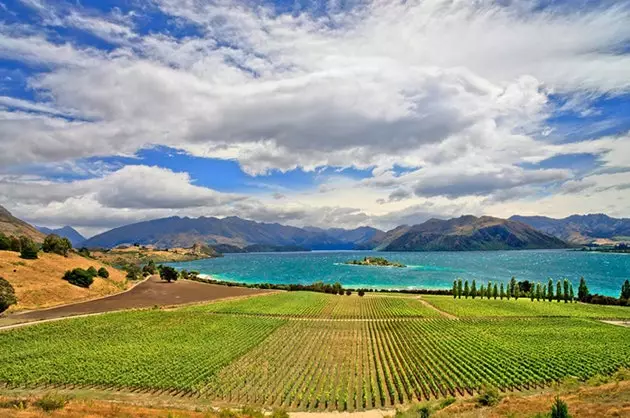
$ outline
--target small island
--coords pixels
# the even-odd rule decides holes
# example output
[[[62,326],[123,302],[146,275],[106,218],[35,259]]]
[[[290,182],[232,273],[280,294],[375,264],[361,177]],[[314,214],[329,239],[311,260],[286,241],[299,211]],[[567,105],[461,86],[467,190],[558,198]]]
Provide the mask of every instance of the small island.
[[[386,259],[382,257],[366,257],[362,260],[352,260],[345,263],[345,264],[354,265],[373,266],[396,267],[403,268],[407,266],[397,262],[391,262]]]

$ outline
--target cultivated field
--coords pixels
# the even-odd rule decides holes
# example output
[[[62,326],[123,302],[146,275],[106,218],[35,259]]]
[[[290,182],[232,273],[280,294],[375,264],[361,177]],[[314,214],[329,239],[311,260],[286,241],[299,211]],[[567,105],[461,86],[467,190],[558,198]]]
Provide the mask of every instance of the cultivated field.
[[[0,381],[12,387],[93,387],[206,398],[221,404],[279,406],[294,410],[358,410],[389,407],[414,401],[475,393],[485,383],[507,390],[543,386],[567,376],[587,379],[597,374],[609,374],[630,364],[630,328],[606,324],[586,317],[625,317],[629,310],[553,302],[555,318],[527,310],[530,300],[514,302],[503,317],[501,308],[485,307],[484,317],[449,319],[416,297],[370,294],[363,297],[300,292],[288,292],[166,311],[152,310],[113,313],[46,324],[0,333]],[[456,304],[465,300],[422,296],[441,309],[457,315]],[[517,319],[512,312],[522,306],[523,310]]]

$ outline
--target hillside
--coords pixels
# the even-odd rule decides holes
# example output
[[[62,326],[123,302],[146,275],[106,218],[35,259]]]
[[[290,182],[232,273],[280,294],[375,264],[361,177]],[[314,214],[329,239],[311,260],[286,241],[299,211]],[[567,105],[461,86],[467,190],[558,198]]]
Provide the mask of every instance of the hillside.
[[[15,236],[19,236],[24,235],[32,239],[37,242],[43,242],[45,235],[29,224],[13,216],[8,210],[1,206],[0,207],[0,232],[8,236],[12,235]]]
[[[61,228],[54,229],[38,226],[36,228],[41,232],[47,235],[51,234],[55,234],[69,239],[75,249],[76,248],[81,247],[82,243],[87,239],[73,228],[69,226],[65,226]]]
[[[486,250],[533,249],[558,248],[563,248],[567,246],[565,242],[557,238],[536,230],[529,226],[519,222],[486,216],[478,217],[468,215],[447,220],[431,219],[422,224],[406,227],[400,227],[388,232],[378,249],[386,251],[463,251]]]
[[[541,231],[572,243],[579,244],[585,244],[593,242],[599,239],[605,239],[612,240],[619,238],[628,240],[630,236],[630,218],[613,218],[603,214],[590,214],[588,215],[573,215],[562,219],[558,219],[541,216],[524,216],[514,215],[509,219],[521,222]]]
[[[106,266],[98,261],[88,259],[72,253],[67,257],[54,254],[40,252],[38,260],[27,260],[20,258],[18,252],[0,251],[0,277],[3,277],[11,283],[15,290],[18,303],[10,308],[9,311],[26,310],[48,307],[91,299],[119,292],[125,288],[125,273],[110,266]],[[61,279],[66,271],[78,267],[86,269],[91,266],[97,268],[106,267],[110,274],[109,279],[95,278],[89,289],[79,288]]]
[[[379,231],[372,228],[349,231],[336,229],[334,233],[314,228],[307,229],[277,224],[261,223],[234,217],[220,218],[208,217],[193,218],[170,217],[132,224],[113,229],[86,240],[83,245],[89,248],[110,248],[123,244],[153,245],[160,248],[189,247],[198,241],[208,245],[229,246],[244,248],[252,244],[268,246],[296,246],[306,249],[344,249],[353,248],[356,244],[352,239],[363,240],[368,236],[374,236]]]
[[[125,266],[130,264],[137,265],[142,265],[147,263],[151,260],[157,264],[161,263],[189,261],[207,258],[219,257],[223,255],[211,248],[198,244],[188,248],[171,248],[167,250],[162,250],[150,247],[140,247],[132,246],[125,248],[117,248],[109,250],[101,250],[91,251],[91,257],[103,263],[115,266]]]

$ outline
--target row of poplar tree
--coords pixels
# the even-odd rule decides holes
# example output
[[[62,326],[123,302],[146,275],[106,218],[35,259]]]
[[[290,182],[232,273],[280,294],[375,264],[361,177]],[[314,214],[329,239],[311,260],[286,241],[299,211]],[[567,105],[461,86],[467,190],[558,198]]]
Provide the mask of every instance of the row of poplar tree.
[[[521,285],[514,276],[507,285],[488,282],[487,285],[482,284],[478,289],[475,279],[470,286],[468,279],[464,282],[460,279],[454,280],[452,292],[454,298],[466,298],[470,297],[474,299],[477,297],[490,299],[492,298],[509,299],[513,298],[517,300],[521,297],[527,297],[533,300],[553,301],[555,299],[558,303],[562,300],[567,303],[576,301],[572,283],[566,279],[557,281],[554,288],[554,282],[550,278],[546,286],[540,283],[531,284],[528,289],[521,289]],[[580,278],[577,299],[581,301],[585,300],[589,296],[589,291],[584,278]]]

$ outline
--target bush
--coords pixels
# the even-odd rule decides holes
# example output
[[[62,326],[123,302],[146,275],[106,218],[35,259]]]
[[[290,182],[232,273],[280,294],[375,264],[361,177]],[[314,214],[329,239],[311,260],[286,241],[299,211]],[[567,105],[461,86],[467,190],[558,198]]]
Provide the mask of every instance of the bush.
[[[53,393],[49,393],[39,400],[34,403],[37,407],[41,408],[44,412],[50,412],[64,408],[68,402],[68,397]]]
[[[346,290],[345,294],[348,296],[350,296],[352,293],[352,291],[350,290]]]
[[[159,271],[161,280],[167,280],[165,281],[169,282],[178,280],[179,275],[176,269],[170,266],[160,266]]]
[[[130,280],[139,280],[141,275],[141,271],[139,267],[133,264],[130,264],[125,267],[125,271],[127,272],[126,278]]]
[[[11,242],[9,238],[5,234],[1,233],[0,234],[0,250],[7,251],[11,249]]]
[[[289,414],[283,409],[279,409],[277,408],[272,411],[271,418],[289,418]]]
[[[94,266],[90,266],[86,271],[94,278],[95,277],[98,275],[98,272]]]
[[[63,279],[74,285],[85,288],[89,288],[93,281],[93,276],[87,271],[81,268],[75,268],[74,270],[68,271],[64,274]]]
[[[365,295],[365,291],[364,289],[360,289],[358,292],[358,296],[363,297]]]
[[[13,236],[12,235],[9,239],[10,243],[10,251],[19,252],[21,251],[21,246],[20,241],[17,237]]]
[[[149,262],[143,267],[142,272],[143,270],[143,276],[146,272],[146,275],[152,275],[157,273],[157,269],[153,260],[149,260]]]
[[[20,237],[20,257],[24,259],[38,259],[38,253],[39,249],[36,243],[26,237]]]
[[[249,406],[244,406],[241,411],[241,415],[242,417],[253,418],[265,418],[265,414],[264,413],[261,409]]]
[[[4,311],[17,302],[14,289],[12,285],[8,281],[1,277],[0,278],[0,313],[4,312]]]
[[[65,256],[67,256],[71,248],[72,250],[72,244],[67,238],[63,238],[55,234],[51,234],[46,237],[42,246],[42,250],[47,253],[53,253]]]
[[[500,399],[499,391],[496,387],[488,385],[483,385],[481,389],[477,398],[477,404],[480,406],[493,406],[499,403]]]
[[[551,418],[570,418],[570,416],[568,412],[568,405],[557,396],[556,397],[554,403],[552,406],[551,413]]]
[[[91,257],[91,254],[88,248],[84,247],[82,247],[78,250],[78,254],[84,257],[89,258]]]
[[[102,267],[97,271],[97,275],[102,278],[107,278],[109,277],[109,273],[107,269],[103,267]]]

